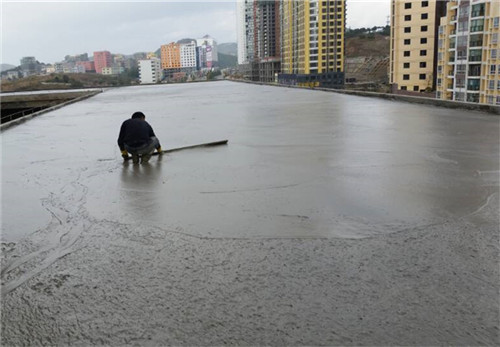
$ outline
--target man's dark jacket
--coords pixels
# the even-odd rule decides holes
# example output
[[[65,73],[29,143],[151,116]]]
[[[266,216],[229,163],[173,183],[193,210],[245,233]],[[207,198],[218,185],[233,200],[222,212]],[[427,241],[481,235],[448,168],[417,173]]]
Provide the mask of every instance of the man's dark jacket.
[[[151,126],[146,121],[141,119],[134,118],[124,121],[121,127],[118,140],[118,145],[121,151],[125,149],[125,144],[130,147],[137,148],[142,146],[146,144],[150,141],[150,137],[155,136],[154,132]]]

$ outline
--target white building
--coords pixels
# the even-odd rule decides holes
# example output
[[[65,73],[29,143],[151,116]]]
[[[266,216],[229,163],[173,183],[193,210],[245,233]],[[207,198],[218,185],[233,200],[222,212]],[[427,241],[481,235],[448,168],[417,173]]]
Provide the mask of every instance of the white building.
[[[248,0],[242,0],[237,2],[237,13],[236,17],[237,21],[237,48],[238,64],[248,64],[247,53],[246,26],[245,14]]]
[[[161,63],[160,59],[156,58],[153,58],[145,60],[139,60],[139,68],[140,84],[151,84],[156,83],[160,81],[162,76]]]
[[[196,69],[197,64],[196,63],[196,43],[197,42],[193,41],[191,43],[183,44],[181,44],[180,48],[180,52],[181,68],[189,68]]]

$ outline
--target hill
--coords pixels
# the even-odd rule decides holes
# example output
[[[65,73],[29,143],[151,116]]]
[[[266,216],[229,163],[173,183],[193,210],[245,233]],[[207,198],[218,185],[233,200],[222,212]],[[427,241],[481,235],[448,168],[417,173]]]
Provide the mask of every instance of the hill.
[[[235,56],[230,55],[218,52],[218,57],[219,67],[222,69],[232,67],[236,67],[237,65],[237,57]]]
[[[365,35],[363,34],[358,36],[347,38],[345,42],[345,50],[346,58],[351,58],[363,56],[378,57],[388,57],[390,49],[390,37],[378,33]]]
[[[16,66],[15,65],[5,64],[0,64],[0,72],[10,70],[16,68]]]
[[[217,45],[217,49],[219,54],[221,53],[224,54],[237,57],[237,43],[231,42],[233,43],[222,43]]]
[[[388,80],[389,57],[390,51],[390,37],[382,33],[373,33],[359,32],[355,34],[351,33],[351,37],[346,38],[345,45],[345,72],[347,84],[345,88],[379,91],[385,91]]]

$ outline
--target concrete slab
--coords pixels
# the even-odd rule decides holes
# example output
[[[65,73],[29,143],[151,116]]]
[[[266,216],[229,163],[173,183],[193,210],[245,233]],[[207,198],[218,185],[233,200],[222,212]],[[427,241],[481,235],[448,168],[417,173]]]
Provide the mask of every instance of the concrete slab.
[[[486,345],[499,343],[498,289],[499,125],[500,118],[486,114],[314,91],[219,82],[113,89],[6,130],[2,135],[2,343],[9,345],[33,344],[184,345],[454,345]],[[138,110],[145,113],[165,149],[229,138],[228,146],[183,151],[152,159],[149,165],[123,164],[116,142],[120,123]]]
[[[56,111],[3,133],[3,210],[2,239],[15,240],[46,225],[52,217],[49,200],[55,196],[66,205],[65,187],[76,184],[85,187],[85,207],[95,218],[109,218],[125,223],[142,222],[205,237],[364,237],[424,225],[438,223],[474,212],[497,190],[498,178],[499,119],[485,114],[317,92],[259,87],[224,82],[209,85],[159,86],[111,90],[90,100]],[[144,111],[165,148],[175,147],[224,139],[230,140],[228,147],[195,150],[167,155],[160,161],[154,158],[148,167],[123,165],[116,143],[120,123],[136,110]]]

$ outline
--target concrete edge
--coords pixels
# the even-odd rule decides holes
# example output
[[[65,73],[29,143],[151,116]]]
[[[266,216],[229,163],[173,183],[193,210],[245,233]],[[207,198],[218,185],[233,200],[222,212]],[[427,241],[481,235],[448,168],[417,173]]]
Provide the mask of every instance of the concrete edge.
[[[420,104],[457,109],[463,109],[488,113],[494,115],[500,115],[500,106],[485,104],[463,102],[437,99],[422,97],[383,93],[363,91],[339,89],[319,88],[313,88],[296,86],[282,85],[273,83],[260,82],[241,80],[226,79],[229,81],[268,86],[314,90],[359,96],[368,97],[376,97],[391,100]]]
[[[102,92],[101,90],[97,91],[91,91],[87,94],[67,101],[62,103],[31,114],[25,116],[0,125],[0,132],[1,132],[9,128],[20,124],[24,122],[33,118],[41,115],[61,108],[70,104],[78,102],[96,95]]]

